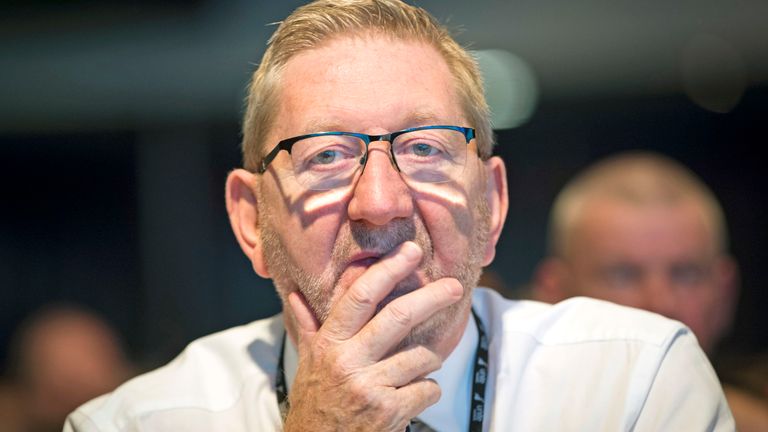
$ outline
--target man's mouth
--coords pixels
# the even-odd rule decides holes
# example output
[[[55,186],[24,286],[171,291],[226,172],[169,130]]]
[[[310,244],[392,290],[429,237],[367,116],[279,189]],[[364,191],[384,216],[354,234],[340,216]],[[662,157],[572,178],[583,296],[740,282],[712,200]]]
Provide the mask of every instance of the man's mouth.
[[[382,257],[387,254],[383,252],[370,250],[368,251],[363,251],[353,254],[348,261],[347,269],[353,270],[355,274],[359,271],[364,271],[371,266],[382,259]],[[387,304],[393,300],[414,290],[419,288],[418,277],[414,273],[398,283],[391,292],[387,294],[377,306],[377,313]]]
[[[362,252],[358,253],[351,257],[348,266],[351,267],[369,267],[380,260],[382,255],[381,253],[374,252]]]

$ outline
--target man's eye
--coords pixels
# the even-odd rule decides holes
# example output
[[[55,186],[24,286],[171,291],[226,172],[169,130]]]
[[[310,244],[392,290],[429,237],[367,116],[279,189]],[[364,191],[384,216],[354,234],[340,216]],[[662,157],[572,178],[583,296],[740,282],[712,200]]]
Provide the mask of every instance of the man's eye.
[[[640,277],[640,272],[636,269],[630,267],[620,266],[605,269],[603,275],[605,280],[612,286],[618,288],[627,288],[633,285]]]
[[[695,265],[680,265],[672,268],[670,276],[675,284],[683,286],[694,286],[699,284],[706,278],[706,270]]]
[[[422,157],[431,156],[436,154],[440,151],[435,147],[425,143],[418,143],[411,146],[411,151],[414,155]]]
[[[310,160],[310,164],[317,164],[324,165],[329,164],[335,161],[339,155],[337,151],[333,150],[324,150],[314,156]]]

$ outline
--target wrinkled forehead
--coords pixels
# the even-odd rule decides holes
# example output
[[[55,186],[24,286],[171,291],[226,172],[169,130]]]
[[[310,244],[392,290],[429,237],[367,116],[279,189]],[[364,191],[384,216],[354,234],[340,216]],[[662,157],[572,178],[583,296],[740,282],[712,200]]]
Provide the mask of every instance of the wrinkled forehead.
[[[457,94],[455,82],[446,62],[436,48],[424,41],[393,38],[387,35],[369,34],[362,35],[354,34],[337,37],[296,54],[284,65],[279,86],[279,102],[276,125],[277,132],[298,134],[328,130],[347,130],[354,126],[356,132],[366,132],[365,128],[382,128],[388,131],[419,125],[441,123],[467,123]]]

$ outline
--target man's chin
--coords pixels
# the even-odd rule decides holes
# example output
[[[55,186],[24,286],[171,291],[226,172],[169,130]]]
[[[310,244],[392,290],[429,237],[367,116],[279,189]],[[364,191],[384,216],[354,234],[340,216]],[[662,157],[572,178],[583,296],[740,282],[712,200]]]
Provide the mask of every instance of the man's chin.
[[[465,310],[469,307],[465,298],[448,307],[437,312],[429,318],[412,329],[409,333],[396,347],[392,352],[402,351],[408,347],[420,345],[440,353],[444,358],[448,356],[460,339],[466,324],[464,320],[460,318],[464,316]]]

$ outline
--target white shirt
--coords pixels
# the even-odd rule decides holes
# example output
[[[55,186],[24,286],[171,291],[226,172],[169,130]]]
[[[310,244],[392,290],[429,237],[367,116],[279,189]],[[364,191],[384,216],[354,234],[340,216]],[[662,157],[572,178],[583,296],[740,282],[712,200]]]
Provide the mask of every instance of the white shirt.
[[[490,290],[479,288],[473,293],[473,306],[483,322],[490,340],[484,431],[733,431],[735,426],[716,376],[691,331],[678,322],[651,313],[584,298],[571,299],[554,306],[536,302],[507,300]],[[281,315],[198,339],[168,365],[129,381],[112,393],[88,402],[69,416],[64,432],[77,431],[269,431],[282,429],[274,388],[276,366],[284,330]],[[468,425],[471,370],[478,333],[471,318],[460,343],[434,376],[444,392],[441,400],[418,417],[438,431],[465,431]],[[291,374],[291,354],[285,353],[289,382]]]

